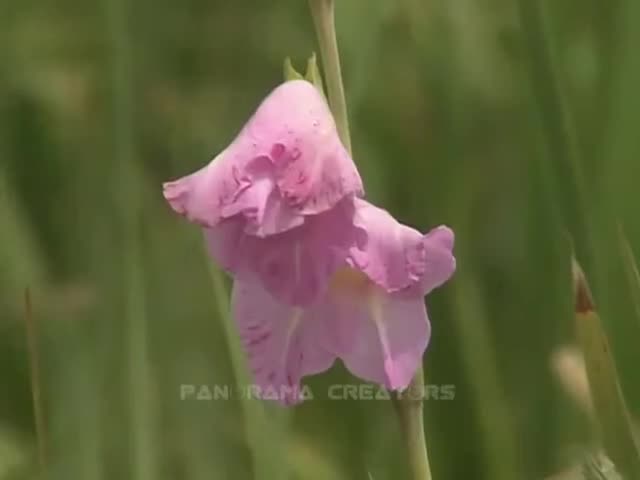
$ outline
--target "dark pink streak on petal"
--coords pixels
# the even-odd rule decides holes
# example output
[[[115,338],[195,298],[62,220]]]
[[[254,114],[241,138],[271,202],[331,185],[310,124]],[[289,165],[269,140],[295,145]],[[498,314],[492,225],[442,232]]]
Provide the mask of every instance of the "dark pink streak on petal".
[[[234,284],[232,304],[234,318],[241,332],[247,331],[247,325],[254,325],[259,322],[262,334],[243,343],[254,375],[254,381],[263,393],[276,392],[278,396],[277,400],[286,405],[297,403],[299,399],[301,377],[324,371],[329,368],[336,357],[321,346],[321,341],[323,323],[315,315],[313,309],[297,311],[292,307],[279,302],[255,280],[237,280]]]

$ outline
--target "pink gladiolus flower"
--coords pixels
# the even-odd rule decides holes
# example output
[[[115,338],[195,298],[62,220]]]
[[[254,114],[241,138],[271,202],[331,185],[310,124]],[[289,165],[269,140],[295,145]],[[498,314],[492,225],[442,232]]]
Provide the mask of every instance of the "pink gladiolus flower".
[[[425,235],[396,221],[391,215],[359,198],[363,193],[360,177],[351,158],[339,140],[333,119],[324,99],[312,85],[303,81],[290,81],[273,90],[232,143],[208,165],[197,172],[164,185],[164,195],[174,210],[203,227],[211,256],[234,277],[233,313],[258,386],[271,397],[287,404],[300,400],[300,378],[327,370],[339,357],[353,374],[391,389],[402,389],[408,385],[420,363],[430,337],[430,327],[423,297],[450,277],[455,269],[452,230],[441,226]]]
[[[400,390],[407,387],[421,362],[430,337],[430,326],[424,302],[425,295],[448,280],[455,270],[455,259],[452,253],[454,239],[453,232],[448,227],[439,227],[424,235],[395,221],[387,212],[357,198],[356,203],[355,225],[361,236],[360,244],[353,244],[341,268],[335,271],[321,297],[311,304],[303,307],[283,303],[269,293],[258,278],[236,279],[233,291],[233,311],[258,386],[285,404],[294,403],[301,399],[300,381],[302,377],[326,371],[339,357],[353,374],[393,390]]]

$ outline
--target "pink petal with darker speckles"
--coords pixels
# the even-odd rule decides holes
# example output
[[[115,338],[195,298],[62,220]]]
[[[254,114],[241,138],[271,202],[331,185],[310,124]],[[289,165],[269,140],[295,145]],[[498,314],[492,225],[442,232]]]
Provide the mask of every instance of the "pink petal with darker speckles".
[[[453,232],[447,227],[441,226],[424,235],[414,229],[397,222],[388,212],[361,199],[356,199],[354,223],[365,239],[362,243],[351,248],[349,258],[350,265],[366,274],[374,283],[389,293],[400,292],[417,297],[422,297],[435,288],[448,280],[455,271],[456,262],[452,252],[454,240]]]
[[[164,196],[175,211],[192,221],[206,227],[214,227],[224,220],[238,215],[245,221],[247,232],[259,236],[268,236],[289,230],[303,223],[303,217],[319,214],[332,208],[346,196],[361,195],[363,191],[361,179],[351,158],[339,139],[334,120],[324,99],[312,84],[299,80],[284,83],[273,91],[262,103],[232,143],[208,165],[193,174],[164,184]]]
[[[232,299],[233,313],[243,345],[246,351],[256,386],[266,399],[276,400],[285,405],[297,403],[302,399],[300,381],[305,376],[319,373],[328,370],[335,360],[335,356],[322,347],[323,324],[314,309],[301,309],[289,306],[279,302],[261,286],[258,280],[237,280],[234,284]]]

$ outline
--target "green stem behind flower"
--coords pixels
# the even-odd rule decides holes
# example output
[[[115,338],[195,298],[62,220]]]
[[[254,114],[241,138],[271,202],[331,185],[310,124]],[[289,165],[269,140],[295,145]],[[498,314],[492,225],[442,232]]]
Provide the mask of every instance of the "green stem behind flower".
[[[259,400],[242,397],[241,402],[244,419],[244,432],[253,463],[253,479],[258,480],[283,480],[287,478],[288,463],[284,461],[285,432],[287,421],[287,413],[277,411]],[[212,282],[216,308],[224,329],[236,385],[240,389],[251,384],[251,379],[244,355],[233,320],[230,316],[229,294],[224,283],[223,272],[210,263],[209,271]]]
[[[422,366],[420,367],[406,391],[394,397],[394,401],[409,462],[410,480],[431,480],[431,474],[424,429],[423,412],[423,390],[424,378]]]
[[[318,39],[324,70],[329,104],[335,119],[339,135],[347,150],[351,153],[351,143],[346,102],[342,78],[339,54],[336,36],[334,12],[335,8],[334,0],[309,0],[310,7]]]
[[[335,119],[339,135],[347,150],[351,153],[351,144],[346,101],[342,77],[335,25],[335,0],[309,0],[310,7],[316,30],[323,64],[329,104]],[[431,480],[431,475],[424,430],[422,397],[421,393],[423,386],[423,372],[421,367],[416,373],[409,387],[408,394],[400,396],[394,400],[407,453],[412,480]]]

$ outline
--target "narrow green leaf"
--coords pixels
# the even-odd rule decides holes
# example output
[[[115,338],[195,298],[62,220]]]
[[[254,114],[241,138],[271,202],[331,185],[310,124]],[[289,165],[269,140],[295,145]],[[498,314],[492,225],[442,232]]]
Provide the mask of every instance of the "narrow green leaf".
[[[537,107],[548,154],[541,158],[542,165],[551,172],[552,188],[554,199],[560,211],[563,223],[575,243],[576,254],[588,271],[592,271],[594,260],[591,230],[590,226],[593,219],[588,216],[589,208],[585,179],[582,169],[582,153],[579,148],[574,122],[556,65],[542,1],[518,0],[518,10],[527,56],[530,80],[532,93]]]
[[[296,71],[292,64],[290,57],[286,57],[284,61],[283,68],[283,76],[285,81],[298,80],[304,79],[303,75]]]
[[[496,350],[485,315],[486,309],[476,281],[471,273],[459,271],[456,281],[456,288],[458,299],[454,315],[456,334],[459,338],[463,364],[470,388],[469,394],[474,396],[474,403],[478,413],[478,426],[482,440],[481,444],[488,477],[494,480],[509,480],[522,477],[518,454],[515,448],[516,443],[516,435],[509,403],[506,398],[502,383],[497,368]],[[463,252],[459,250],[457,254],[463,256]]]
[[[640,478],[640,449],[631,421],[620,385],[613,357],[590,291],[585,275],[577,261],[573,259],[573,278],[575,290],[575,312],[577,336],[584,353],[587,372],[601,438],[606,452],[621,473],[630,478]]]
[[[288,422],[288,413],[284,411],[255,398],[241,396],[242,410],[244,417],[244,431],[247,443],[252,456],[254,475],[254,480],[284,480],[289,476],[284,448]],[[240,389],[245,388],[251,384],[251,377],[242,346],[230,314],[229,294],[224,283],[223,272],[208,261],[217,313],[224,329],[236,385]]]
[[[316,87],[324,96],[324,88],[321,74],[319,68],[317,64],[317,60],[315,51],[308,60],[307,63],[307,69],[305,75],[305,79],[316,86]]]
[[[283,75],[285,81],[298,80],[305,80],[311,83],[326,97],[321,73],[317,63],[317,57],[314,51],[307,61],[306,71],[304,76],[294,68],[290,57],[285,58],[283,66]]]
[[[125,0],[104,0],[107,38],[110,50],[111,119],[114,161],[111,181],[119,187],[118,199],[114,205],[118,220],[122,247],[121,291],[126,332],[126,353],[129,365],[127,382],[130,406],[131,457],[132,479],[149,480],[158,478],[160,469],[157,437],[158,429],[157,404],[154,393],[154,377],[150,359],[151,354],[148,310],[143,252],[141,220],[144,216],[144,206],[139,190],[141,175],[137,168],[137,141],[135,115],[135,44],[131,5]]]

